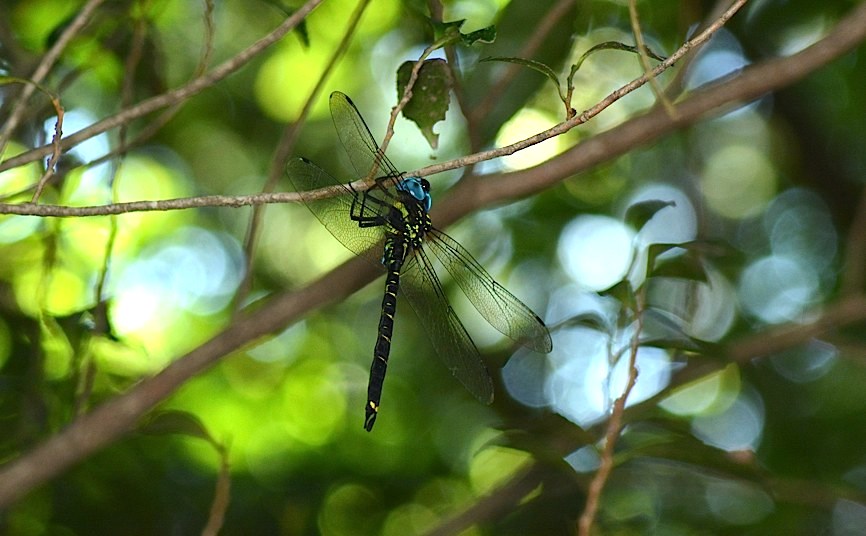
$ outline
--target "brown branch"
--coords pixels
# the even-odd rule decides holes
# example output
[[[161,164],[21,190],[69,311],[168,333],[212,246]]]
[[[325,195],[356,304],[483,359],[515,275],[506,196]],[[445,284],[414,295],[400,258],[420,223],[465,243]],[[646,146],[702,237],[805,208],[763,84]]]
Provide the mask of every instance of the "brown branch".
[[[173,362],[154,377],[145,379],[124,393],[102,404],[38,446],[0,468],[0,509],[10,504],[37,486],[43,484],[131,430],[140,418],[191,378],[217,362],[222,356],[267,334],[276,332],[315,308],[340,299],[371,281],[376,274],[376,270],[362,259],[353,259],[303,289],[278,295],[256,311],[242,316],[209,341]],[[678,105],[679,117],[675,122],[662,111],[653,112],[626,122],[553,159],[542,167],[498,176],[497,189],[462,182],[458,189],[461,195],[451,196],[451,203],[440,203],[435,215],[440,225],[446,225],[480,206],[498,203],[538,191],[563,178],[588,169],[638,146],[659,139],[674,130],[694,123],[711,112],[718,114],[735,103],[753,99],[765,93],[790,84],[855,47],[866,35],[866,2],[855,8],[824,39],[795,55],[754,65],[739,75],[695,93]]]
[[[308,312],[356,291],[372,280],[376,272],[374,267],[361,258],[357,258],[339,267],[307,287],[281,295],[251,314],[242,315],[222,332],[169,365],[156,376],[144,379],[127,391],[72,422],[68,427],[16,460],[0,468],[0,510],[37,486],[44,483],[69,467],[107,445],[132,429],[143,415],[170,395],[185,382],[210,367],[222,356],[240,348],[269,333],[279,331]]]
[[[640,24],[640,20],[636,4],[637,0],[629,0],[629,16],[631,24],[640,63],[643,70],[649,77],[650,85],[651,89],[656,96],[657,101],[661,103],[672,117],[675,117],[676,112],[672,102],[665,94],[657,78],[652,75],[652,69],[647,48],[645,44]]]
[[[587,140],[536,167],[502,174],[491,175],[479,180],[461,182],[449,193],[448,202],[438,202],[440,222],[443,218],[450,223],[461,215],[506,199],[521,198],[555,185],[565,177],[571,176],[622,155],[637,147],[651,143],[670,133],[695,123],[710,114],[719,115],[770,92],[790,85],[855,48],[866,39],[866,3],[862,3],[849,12],[826,37],[792,56],[769,60],[749,66],[740,73],[711,84],[691,93],[676,105],[678,117],[674,120],[663,110],[655,109]],[[430,166],[409,173],[419,176],[443,170],[436,166]],[[496,188],[489,186],[495,182]]]
[[[861,192],[858,206],[853,220],[848,231],[848,236],[845,250],[846,254],[842,274],[841,292],[843,295],[862,292],[866,283],[866,244],[866,187]]]
[[[636,365],[641,335],[643,331],[643,320],[646,286],[642,286],[635,295],[634,313],[635,317],[635,328],[630,341],[629,351],[627,383],[622,393],[614,403],[613,410],[607,424],[603,449],[600,458],[600,465],[590,483],[587,495],[586,505],[578,521],[578,535],[583,536],[589,536],[600,504],[602,492],[614,467],[614,449],[619,438],[622,428],[627,399],[636,383],[638,376],[638,370]]]
[[[501,512],[513,510],[527,496],[542,483],[542,467],[538,464],[528,464],[528,466],[519,470],[506,482],[494,491],[476,502],[468,509],[442,523],[423,535],[426,536],[445,536],[459,534],[476,524],[499,516]]]
[[[242,196],[230,196],[216,195],[149,201],[139,201],[102,205],[78,207],[54,205],[38,205],[30,203],[14,204],[0,204],[0,214],[11,214],[50,217],[84,217],[113,215],[134,212],[161,211],[208,207],[238,207],[262,204],[296,202],[302,199],[301,195],[296,193],[265,193]],[[302,197],[308,198],[325,197],[325,192],[321,191],[321,195],[308,195]]]
[[[833,304],[818,312],[817,317],[814,321],[805,323],[792,323],[774,327],[764,332],[760,332],[743,338],[732,343],[729,348],[728,358],[739,363],[746,362],[757,357],[767,356],[791,347],[808,342],[814,338],[842,326],[866,321],[866,295],[862,294],[844,296]]]
[[[727,347],[725,355],[741,364],[745,364],[755,358],[809,341],[814,336],[855,323],[866,321],[866,296],[842,299],[835,304],[828,306],[823,313],[827,320],[820,319],[808,324],[794,324],[776,327],[749,337],[731,342]],[[510,497],[525,495],[533,490],[523,485],[526,475],[537,474],[543,465],[537,461],[461,513],[429,532],[426,536],[456,534],[479,522],[500,517],[508,513],[514,507]],[[817,483],[776,478],[767,478],[758,480],[781,501],[796,503],[819,505],[823,507],[834,504],[836,499],[844,497],[864,502],[863,495],[850,490],[816,487]],[[623,423],[633,422],[656,411],[658,402],[668,397],[672,391],[679,387],[717,373],[725,364],[721,361],[696,360],[675,374],[670,384],[655,396],[627,408],[623,416]],[[584,436],[566,435],[545,439],[545,444],[554,444],[554,451],[563,456],[586,444]],[[607,424],[602,423],[587,431],[590,435],[597,436]],[[811,497],[798,491],[814,490]],[[798,330],[804,333],[793,336]]]

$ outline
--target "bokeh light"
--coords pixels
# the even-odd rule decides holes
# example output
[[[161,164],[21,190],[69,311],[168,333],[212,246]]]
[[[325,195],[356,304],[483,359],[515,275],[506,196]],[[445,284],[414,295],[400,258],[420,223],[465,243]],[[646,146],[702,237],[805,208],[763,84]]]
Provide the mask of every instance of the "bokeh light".
[[[633,232],[618,220],[605,216],[580,216],[568,224],[562,231],[557,249],[559,258],[566,273],[570,276],[582,287],[588,290],[599,291],[605,290],[620,281],[625,275],[630,266],[633,253]]]

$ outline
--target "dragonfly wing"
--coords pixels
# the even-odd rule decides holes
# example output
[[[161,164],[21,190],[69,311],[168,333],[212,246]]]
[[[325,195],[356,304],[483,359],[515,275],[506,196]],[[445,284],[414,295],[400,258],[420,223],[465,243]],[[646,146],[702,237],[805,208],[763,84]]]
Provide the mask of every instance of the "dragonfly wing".
[[[427,233],[428,240],[424,244],[425,249],[431,250],[454,279],[478,311],[492,326],[505,335],[530,349],[548,354],[552,349],[552,342],[550,334],[543,322],[535,313],[490,276],[465,248],[448,235],[435,229]]]
[[[405,262],[399,289],[417,315],[434,345],[437,352],[451,372],[474,396],[484,403],[490,403],[493,399],[493,387],[491,379],[478,351],[465,328],[448,302],[430,261],[423,249],[419,249]]]
[[[364,178],[368,175],[376,160],[379,148],[369,128],[351,99],[343,93],[334,91],[330,97],[330,107],[332,118],[341,141],[359,178]],[[383,154],[379,159],[378,170],[373,177],[387,176],[396,178],[399,174],[392,163]]]
[[[347,186],[339,182],[326,172],[308,160],[301,158],[294,158],[287,163],[286,174],[297,192],[302,192],[327,187],[336,187],[341,190],[340,195],[316,200],[304,201],[305,205],[328,230],[336,238],[349,250],[361,256],[371,256],[369,249],[383,240],[384,235],[383,226],[361,227],[350,218],[353,202],[359,194]],[[378,258],[373,261],[380,264]]]

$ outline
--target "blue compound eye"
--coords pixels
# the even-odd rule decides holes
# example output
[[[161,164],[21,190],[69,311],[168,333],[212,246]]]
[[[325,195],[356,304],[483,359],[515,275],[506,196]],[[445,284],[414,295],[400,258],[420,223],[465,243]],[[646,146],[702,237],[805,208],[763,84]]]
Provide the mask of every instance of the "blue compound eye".
[[[426,179],[415,177],[409,177],[399,182],[397,186],[398,190],[405,192],[409,194],[424,205],[425,209],[429,211],[432,204],[432,200],[429,192],[430,190],[430,184]]]

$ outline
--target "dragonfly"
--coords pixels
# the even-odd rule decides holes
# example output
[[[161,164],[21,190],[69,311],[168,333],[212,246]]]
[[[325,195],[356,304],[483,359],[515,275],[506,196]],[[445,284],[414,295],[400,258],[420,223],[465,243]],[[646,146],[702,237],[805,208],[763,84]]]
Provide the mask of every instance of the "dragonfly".
[[[358,178],[376,177],[368,190],[341,182],[306,158],[293,158],[286,165],[287,177],[299,193],[328,187],[339,194],[329,197],[303,200],[304,204],[338,241],[355,254],[366,257],[386,270],[385,287],[369,378],[364,427],[368,432],[372,430],[379,412],[383,386],[389,358],[398,296],[405,299],[420,319],[437,352],[453,375],[481,402],[488,404],[493,401],[493,383],[479,351],[448,301],[434,266],[434,261],[441,263],[479,313],[496,329],[519,344],[535,351],[547,353],[552,350],[551,336],[543,321],[528,307],[492,278],[464,247],[451,237],[434,227],[428,213],[432,204],[429,181],[420,177],[408,177],[399,172],[379,148],[370,130],[352,100],[340,91],[330,95],[330,110],[338,135]]]

